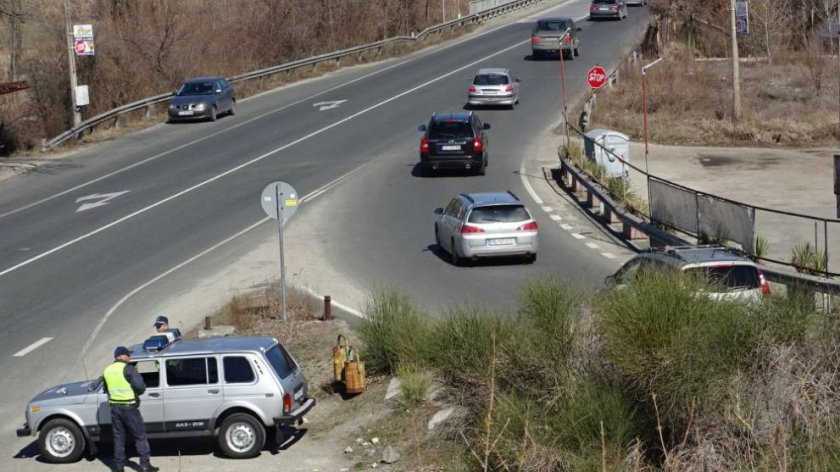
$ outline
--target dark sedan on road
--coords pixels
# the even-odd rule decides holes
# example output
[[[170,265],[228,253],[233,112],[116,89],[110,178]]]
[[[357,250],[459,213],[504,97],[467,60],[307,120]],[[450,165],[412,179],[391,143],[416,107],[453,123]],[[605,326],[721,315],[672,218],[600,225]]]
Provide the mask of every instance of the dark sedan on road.
[[[234,115],[236,102],[234,90],[228,81],[221,77],[201,77],[188,80],[175,92],[170,102],[168,109],[169,121],[208,119],[214,122],[219,115],[226,113]]]
[[[621,20],[628,17],[628,9],[625,0],[592,0],[589,17],[592,20],[605,18]]]

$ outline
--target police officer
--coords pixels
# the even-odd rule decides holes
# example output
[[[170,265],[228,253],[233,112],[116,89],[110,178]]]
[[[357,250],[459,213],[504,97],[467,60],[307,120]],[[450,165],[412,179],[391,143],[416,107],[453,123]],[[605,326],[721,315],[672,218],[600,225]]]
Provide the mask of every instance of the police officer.
[[[165,332],[169,330],[169,322],[167,317],[163,315],[158,315],[155,320],[154,325],[158,333]]]
[[[114,447],[114,470],[120,472],[124,471],[126,459],[125,448],[126,432],[134,438],[136,450],[140,456],[140,464],[142,472],[154,472],[160,470],[150,464],[150,449],[146,436],[144,422],[139,409],[139,395],[145,392],[146,386],[142,377],[133,365],[127,364],[130,360],[130,352],[125,346],[120,346],[115,349],[114,354],[115,361],[104,370],[103,376],[111,410]]]

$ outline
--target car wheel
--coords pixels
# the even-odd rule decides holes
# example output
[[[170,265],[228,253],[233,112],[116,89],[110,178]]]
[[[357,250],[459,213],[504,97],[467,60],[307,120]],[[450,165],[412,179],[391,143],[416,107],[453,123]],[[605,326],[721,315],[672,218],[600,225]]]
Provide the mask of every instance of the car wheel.
[[[72,421],[64,418],[57,418],[47,422],[41,429],[38,439],[38,446],[46,462],[53,463],[70,463],[78,461],[84,452],[85,448],[86,440],[82,433],[80,428]]]
[[[532,59],[533,59],[537,60],[542,59],[543,55],[541,51],[537,51],[535,50],[533,51],[532,52]]]
[[[486,175],[486,168],[487,162],[485,159],[481,164],[476,170],[476,174],[480,176],[482,176]]]
[[[265,438],[266,434],[263,425],[251,415],[243,413],[236,413],[227,417],[221,424],[218,437],[218,441],[221,449],[228,457],[235,458],[249,458],[257,456],[265,444]]]
[[[213,106],[210,111],[210,113],[209,120],[214,122],[217,121],[217,111],[216,106]]]
[[[432,168],[428,165],[422,164],[420,164],[420,173],[422,177],[431,177],[433,176],[433,172]]]
[[[451,241],[450,253],[452,265],[456,266],[460,266],[462,263],[462,258],[458,254],[457,248],[455,244],[454,237]]]
[[[528,254],[525,258],[525,263],[528,264],[532,264],[536,262],[537,258],[537,254],[535,253],[533,254]]]
[[[576,57],[580,55],[579,50],[576,46],[574,49],[574,56],[576,56]]]
[[[438,249],[442,251],[442,246],[439,233],[439,228],[436,224],[434,229],[435,237],[435,241]]]

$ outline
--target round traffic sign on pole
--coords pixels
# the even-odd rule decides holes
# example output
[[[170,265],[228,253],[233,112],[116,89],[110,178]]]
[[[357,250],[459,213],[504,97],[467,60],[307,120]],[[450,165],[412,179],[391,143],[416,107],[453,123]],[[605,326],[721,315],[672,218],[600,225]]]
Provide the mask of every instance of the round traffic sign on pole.
[[[607,74],[604,68],[598,65],[594,65],[588,72],[587,75],[587,81],[590,87],[595,90],[599,89],[606,83],[607,79]]]
[[[299,197],[295,189],[288,183],[281,181],[276,181],[267,185],[263,190],[261,196],[261,204],[264,211],[269,217],[278,220],[281,213],[284,221],[289,219],[296,211],[299,204]]]

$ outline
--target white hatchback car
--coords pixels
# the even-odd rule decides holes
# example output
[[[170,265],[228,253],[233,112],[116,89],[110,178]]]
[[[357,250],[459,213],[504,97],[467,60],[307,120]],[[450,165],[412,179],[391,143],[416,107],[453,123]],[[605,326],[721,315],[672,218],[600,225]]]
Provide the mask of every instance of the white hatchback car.
[[[484,68],[478,70],[471,83],[468,89],[468,105],[472,106],[493,105],[509,106],[512,110],[519,101],[519,79],[514,77],[508,69],[500,68]]]
[[[452,199],[446,207],[435,209],[435,236],[438,247],[448,252],[454,265],[459,265],[468,260],[475,260],[486,257],[509,256],[523,256],[528,263],[532,263],[536,260],[538,248],[538,223],[517,196],[508,191],[465,194],[461,194]]]

